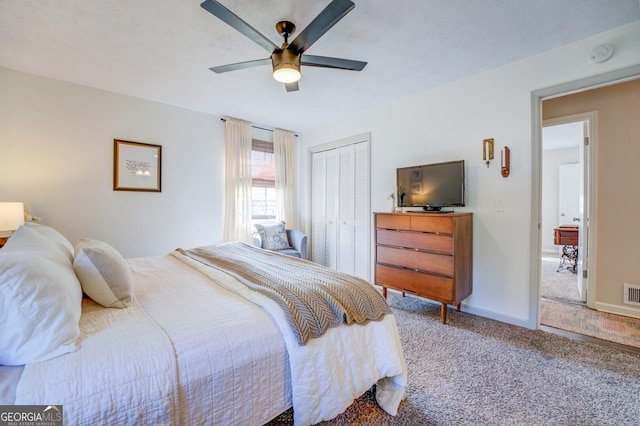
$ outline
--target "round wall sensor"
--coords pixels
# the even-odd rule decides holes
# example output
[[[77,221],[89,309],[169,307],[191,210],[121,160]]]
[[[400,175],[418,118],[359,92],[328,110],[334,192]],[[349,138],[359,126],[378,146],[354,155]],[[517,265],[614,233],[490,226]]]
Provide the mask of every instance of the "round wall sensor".
[[[592,63],[601,63],[609,59],[613,54],[614,50],[612,44],[605,44],[594,47],[588,55],[588,60]]]

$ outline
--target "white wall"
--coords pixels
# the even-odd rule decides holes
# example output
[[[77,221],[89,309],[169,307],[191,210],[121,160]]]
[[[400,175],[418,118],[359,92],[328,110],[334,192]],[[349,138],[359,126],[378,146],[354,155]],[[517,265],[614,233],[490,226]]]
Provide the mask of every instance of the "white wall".
[[[465,159],[467,167],[467,207],[458,210],[474,212],[474,284],[473,293],[462,306],[465,310],[512,323],[535,327],[536,313],[532,311],[530,300],[531,214],[532,163],[531,159],[532,129],[531,92],[536,90],[640,63],[640,21],[464,80],[427,91],[382,107],[362,112],[305,133],[300,140],[308,147],[371,131],[372,190],[371,201],[373,211],[388,211],[387,195],[395,184],[395,169],[400,166],[450,160]],[[587,54],[595,45],[612,42],[617,52],[609,61],[597,65],[587,62]],[[495,138],[497,160],[487,169],[481,159],[482,139]],[[500,176],[499,153],[505,145],[511,148],[511,175],[505,179]],[[504,200],[504,213],[495,212],[495,203]],[[308,180],[308,162],[303,165]]]
[[[16,72],[0,68],[0,199],[7,201],[24,201],[31,205],[32,213],[43,218],[42,223],[55,227],[74,243],[80,237],[90,237],[103,240],[113,245],[126,257],[162,255],[178,247],[191,247],[222,242],[224,174],[223,126],[218,117],[136,98]],[[113,191],[113,138],[162,145],[162,193]]]
[[[559,247],[554,244],[554,229],[560,225],[559,220],[559,166],[565,164],[579,163],[580,159],[580,155],[579,148],[575,148],[555,149],[543,151],[542,164],[542,217],[541,240],[542,251],[554,253],[558,253]]]

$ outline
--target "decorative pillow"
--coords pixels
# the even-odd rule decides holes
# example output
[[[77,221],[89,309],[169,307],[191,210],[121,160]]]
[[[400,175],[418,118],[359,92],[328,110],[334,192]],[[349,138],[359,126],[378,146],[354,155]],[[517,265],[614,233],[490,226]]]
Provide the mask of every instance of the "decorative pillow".
[[[75,256],[73,266],[82,286],[83,291],[94,301],[108,308],[125,308],[131,303],[133,295],[133,276],[128,264],[117,250],[105,242],[91,239],[85,238],[79,240],[75,248]]]
[[[31,229],[35,231],[39,234],[46,238],[53,243],[62,250],[69,259],[70,262],[73,262],[74,248],[70,241],[66,238],[59,232],[53,228],[43,225],[36,223],[30,222],[26,222],[24,226]]]
[[[260,235],[262,243],[262,248],[269,250],[283,250],[292,248],[289,243],[287,235],[284,221],[282,221],[267,225],[255,224],[254,226]]]
[[[75,343],[80,334],[79,326],[82,292],[77,278],[69,262],[57,262],[44,256],[14,247],[14,249],[0,251],[0,322],[2,329],[0,336],[0,365],[22,365],[27,363],[44,361],[76,350]]]

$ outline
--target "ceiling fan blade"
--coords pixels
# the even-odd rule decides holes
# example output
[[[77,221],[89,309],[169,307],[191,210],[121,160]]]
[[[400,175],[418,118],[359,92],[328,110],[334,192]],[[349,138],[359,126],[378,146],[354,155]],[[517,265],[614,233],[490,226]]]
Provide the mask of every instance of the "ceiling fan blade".
[[[287,92],[299,91],[299,86],[297,80],[296,82],[290,83],[286,83],[285,86]]]
[[[247,37],[271,53],[279,47],[239,17],[215,0],[205,0],[200,6],[209,12]]]
[[[242,62],[231,64],[214,67],[208,68],[212,71],[216,73],[221,73],[243,69],[258,66],[271,64],[271,58],[265,58],[267,59],[262,59]]]
[[[301,60],[301,65],[309,66],[340,69],[345,70],[361,71],[367,64],[367,62],[337,58],[311,55],[302,55]]]
[[[333,0],[296,38],[293,42],[291,42],[288,48],[298,53],[303,53],[325,33],[356,6],[351,0]]]

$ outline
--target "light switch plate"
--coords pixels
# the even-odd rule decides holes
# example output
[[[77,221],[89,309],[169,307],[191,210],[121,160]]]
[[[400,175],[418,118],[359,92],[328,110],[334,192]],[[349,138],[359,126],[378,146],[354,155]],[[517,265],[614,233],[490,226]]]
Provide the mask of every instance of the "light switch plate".
[[[500,200],[496,200],[495,203],[495,211],[498,212],[504,212],[504,201]]]

